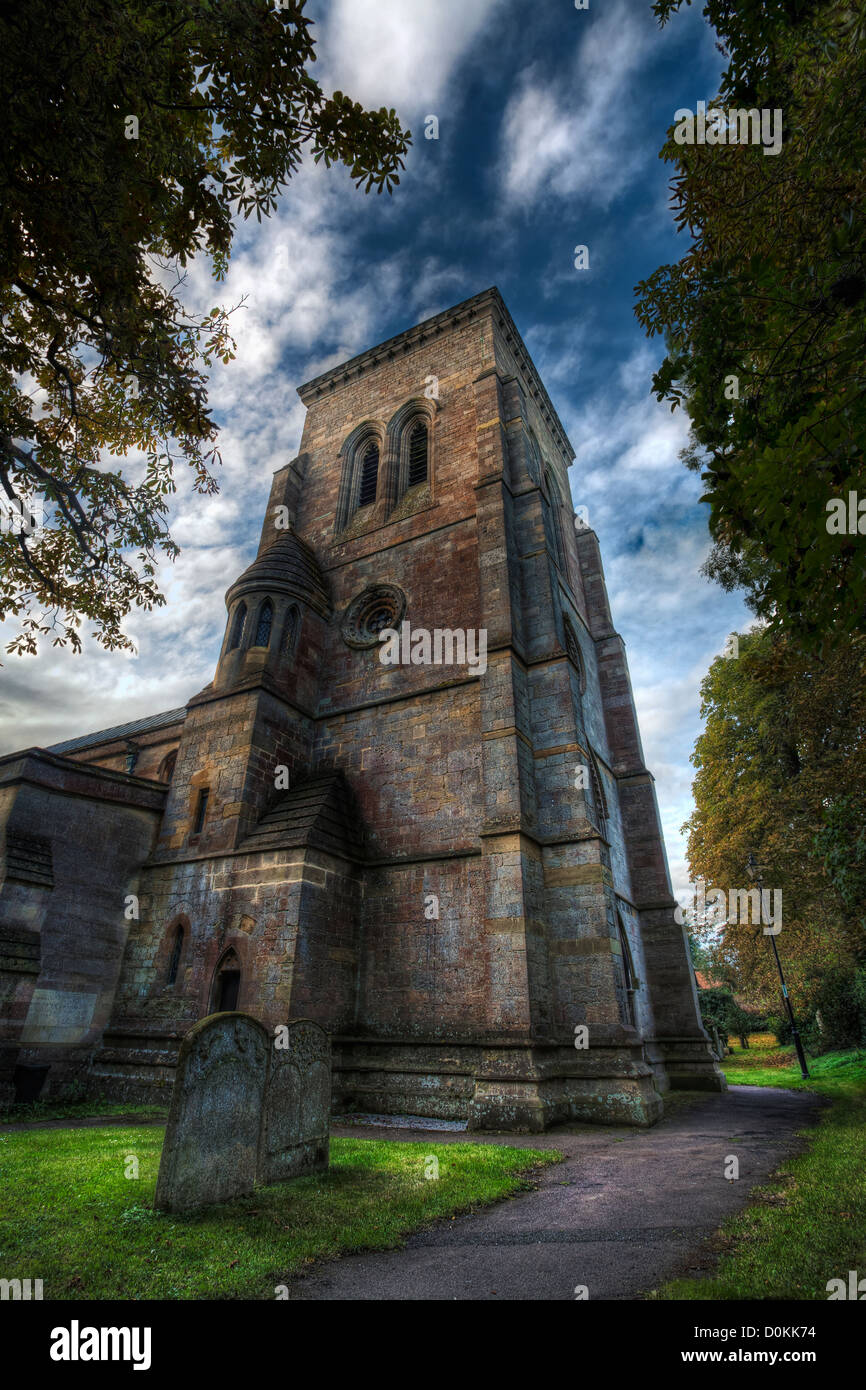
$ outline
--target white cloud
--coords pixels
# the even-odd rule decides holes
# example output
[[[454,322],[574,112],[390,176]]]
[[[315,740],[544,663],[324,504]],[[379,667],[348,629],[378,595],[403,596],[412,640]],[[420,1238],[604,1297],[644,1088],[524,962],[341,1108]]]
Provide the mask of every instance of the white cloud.
[[[395,107],[405,123],[407,113],[415,121],[423,105],[436,115],[435,103],[443,97],[456,68],[502,0],[332,0],[322,26],[314,29],[318,59],[316,76],[326,91],[341,90],[368,107]]]
[[[648,40],[653,27],[651,14],[620,3],[607,7],[587,25],[581,18],[575,30],[576,54],[571,69],[553,85],[546,71],[535,65],[527,68],[503,116],[501,179],[507,201],[523,205],[549,194],[579,195],[606,208],[644,161],[644,152],[629,97],[631,82],[651,51]]]

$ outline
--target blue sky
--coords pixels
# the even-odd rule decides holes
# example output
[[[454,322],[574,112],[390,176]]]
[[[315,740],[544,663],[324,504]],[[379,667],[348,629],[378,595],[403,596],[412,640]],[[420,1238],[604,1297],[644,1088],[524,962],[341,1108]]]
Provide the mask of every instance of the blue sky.
[[[83,655],[48,650],[37,658],[5,657],[0,677],[0,751],[43,745],[182,704],[211,678],[223,631],[225,588],[254,554],[271,474],[296,454],[304,413],[294,388],[322,370],[491,285],[499,286],[578,453],[571,474],[573,502],[585,506],[600,539],[615,622],[626,642],[647,761],[655,776],[676,892],[687,882],[679,827],[690,811],[691,751],[699,730],[699,683],[730,632],[750,622],[743,602],[704,580],[698,572],[709,547],[700,483],[678,460],[686,424],[650,395],[650,379],[664,352],[659,340],[647,341],[633,314],[633,285],[682,252],[668,207],[669,168],[657,156],[675,111],[716,93],[721,58],[699,12],[691,7],[660,31],[647,0],[592,0],[586,12],[560,0],[313,0],[319,81],[369,105],[395,107],[416,138],[403,180],[392,198],[357,193],[343,170],[302,169],[269,222],[240,226],[228,282],[215,294],[205,262],[192,268],[188,293],[203,306],[247,300],[233,319],[239,357],[212,374],[211,397],[222,431],[221,493],[198,499],[180,476],[171,529],[184,553],[161,573],[167,607],[127,621],[138,655],[106,654],[87,638]],[[574,270],[574,247],[589,247],[590,270]],[[423,138],[428,114],[439,118],[439,140]]]

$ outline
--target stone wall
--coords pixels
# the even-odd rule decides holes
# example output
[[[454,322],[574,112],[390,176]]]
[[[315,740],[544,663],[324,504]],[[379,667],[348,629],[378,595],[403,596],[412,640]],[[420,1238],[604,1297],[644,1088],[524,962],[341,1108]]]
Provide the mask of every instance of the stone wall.
[[[73,1080],[81,1080],[111,1012],[127,935],[139,906],[141,868],[155,840],[164,803],[164,787],[34,750],[0,760],[0,785],[3,789],[4,877],[0,894],[0,940],[18,939],[18,949],[0,957],[0,1023],[5,1055],[3,1093],[11,1100],[15,1067],[49,1067],[41,1096],[61,1095]],[[31,970],[38,961],[38,978]]]
[[[333,1034],[335,1105],[467,1117],[476,1125],[537,1128],[566,1117],[652,1123],[668,1082],[719,1084],[698,1019],[684,935],[676,924],[651,776],[644,765],[623,645],[612,624],[596,537],[574,528],[568,474],[574,451],[496,291],[478,296],[299,388],[307,413],[298,458],[275,474],[257,558],[229,590],[226,637],[212,684],[189,701],[157,846],[123,841],[122,855],[141,854],[141,916],[132,926],[109,1025],[92,1073],[95,1084],[131,1097],[170,1077],[180,1038],[214,1006],[216,974],[229,957],[241,974],[237,1007],[270,1025],[304,1013]],[[375,637],[366,644],[347,628],[352,604],[372,587],[400,598],[412,629],[486,632],[486,666],[383,665]],[[302,620],[296,650],[233,643],[233,617],[242,596],[257,613],[271,586],[279,624],[296,601]],[[416,413],[426,422],[430,447],[428,480],[399,497],[400,427]],[[379,491],[353,515],[347,505],[353,443],[371,436],[380,443]],[[77,845],[106,831],[89,812],[79,812]],[[581,1055],[572,1044],[579,1024],[590,1029],[590,1048]],[[86,752],[115,766],[117,743]],[[27,959],[27,942],[9,939],[7,958]],[[183,944],[175,980],[169,975],[180,928]],[[9,1017],[24,1006],[18,992],[7,997]],[[208,810],[199,828],[195,817],[206,789]],[[97,953],[114,960],[106,936]]]

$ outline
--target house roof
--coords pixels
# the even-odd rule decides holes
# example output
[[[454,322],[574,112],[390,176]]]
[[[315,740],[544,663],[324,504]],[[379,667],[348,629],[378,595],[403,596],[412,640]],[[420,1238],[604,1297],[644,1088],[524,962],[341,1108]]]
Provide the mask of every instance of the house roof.
[[[184,720],[187,712],[185,706],[122,725],[116,726],[49,746],[45,751],[57,754],[63,754],[96,746],[147,732],[156,731]]]
[[[695,969],[695,978],[699,989],[711,989],[724,987],[720,981],[715,980],[704,972]]]

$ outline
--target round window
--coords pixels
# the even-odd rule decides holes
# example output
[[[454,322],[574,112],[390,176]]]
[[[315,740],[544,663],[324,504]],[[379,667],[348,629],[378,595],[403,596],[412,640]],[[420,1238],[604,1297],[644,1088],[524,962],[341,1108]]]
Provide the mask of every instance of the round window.
[[[403,618],[406,607],[406,595],[397,585],[381,584],[368,587],[353,599],[345,611],[341,628],[343,640],[350,646],[358,648],[372,647],[378,643],[381,631],[386,628],[396,628]]]

